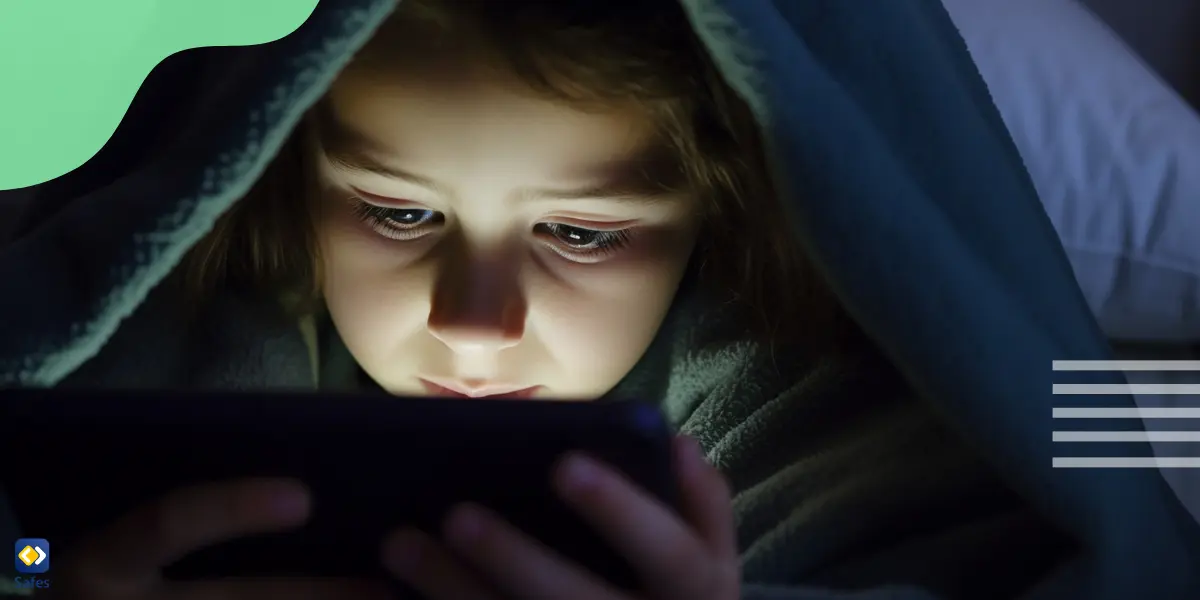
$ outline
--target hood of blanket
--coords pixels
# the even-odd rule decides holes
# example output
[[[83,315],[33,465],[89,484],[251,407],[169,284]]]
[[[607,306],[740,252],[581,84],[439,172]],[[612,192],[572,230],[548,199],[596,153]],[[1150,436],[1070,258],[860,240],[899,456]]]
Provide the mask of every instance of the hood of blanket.
[[[784,195],[805,200],[787,202],[797,233],[850,313],[922,396],[999,468],[1009,483],[1041,511],[1092,549],[1054,585],[1097,586],[1089,597],[1171,597],[1188,586],[1197,529],[1153,469],[1053,469],[1054,456],[1084,456],[1083,451],[1052,443],[1054,406],[1133,407],[1127,395],[1054,396],[1053,360],[1104,360],[1110,357],[1024,168],[960,38],[937,0],[792,0],[680,0],[727,79],[750,104],[764,128]],[[245,194],[303,114],[394,6],[394,0],[325,0],[297,32],[269,45],[229,50],[238,59],[192,73],[158,101],[180,108],[156,112],[141,134],[156,138],[141,150],[108,148],[82,170],[37,189],[23,232],[0,253],[0,280],[8,282],[0,304],[0,385],[52,386],[87,362],[229,206]],[[1149,456],[1146,444],[1111,444],[1102,450],[1109,457]],[[1072,382],[1122,384],[1119,373],[1088,373]],[[1075,597],[1064,588],[1043,590],[1048,598]],[[205,104],[188,102],[202,88]]]

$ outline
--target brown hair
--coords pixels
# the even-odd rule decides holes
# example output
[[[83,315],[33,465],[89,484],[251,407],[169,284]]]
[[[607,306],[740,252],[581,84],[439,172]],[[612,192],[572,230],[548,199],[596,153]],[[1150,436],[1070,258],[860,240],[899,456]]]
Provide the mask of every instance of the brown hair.
[[[436,52],[439,47],[462,51],[469,43],[476,56],[488,56],[538,93],[582,108],[633,101],[649,111],[672,151],[679,178],[705,202],[706,223],[694,261],[702,287],[746,309],[748,327],[771,338],[828,338],[841,328],[840,312],[814,269],[796,245],[771,180],[758,126],[746,104],[728,87],[693,32],[677,0],[580,0],[553,2],[542,0],[404,0],[348,68],[385,61],[396,52]],[[245,279],[275,289],[310,290],[312,298],[319,298],[319,261],[309,213],[296,209],[309,184],[301,131],[289,142],[249,195],[220,220],[214,231],[190,253],[183,273],[200,294],[228,278]]]

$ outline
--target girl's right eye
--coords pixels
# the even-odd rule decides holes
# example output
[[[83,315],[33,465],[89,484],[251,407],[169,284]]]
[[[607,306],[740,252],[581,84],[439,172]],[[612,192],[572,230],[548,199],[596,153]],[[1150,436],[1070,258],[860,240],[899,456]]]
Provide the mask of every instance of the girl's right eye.
[[[356,198],[354,208],[355,215],[379,235],[392,239],[403,241],[414,240],[433,232],[437,226],[444,222],[444,214],[424,208],[400,207],[382,207]]]

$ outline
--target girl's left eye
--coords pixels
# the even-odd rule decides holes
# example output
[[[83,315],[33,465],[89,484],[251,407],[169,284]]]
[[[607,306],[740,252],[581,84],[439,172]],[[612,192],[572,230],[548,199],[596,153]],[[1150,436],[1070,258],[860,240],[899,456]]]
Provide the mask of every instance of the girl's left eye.
[[[433,228],[445,221],[442,213],[422,208],[403,208],[383,207],[359,200],[355,204],[355,215],[380,235],[397,240],[413,240],[424,236],[431,232]]]
[[[604,258],[624,248],[631,239],[631,229],[611,230],[597,230],[555,223],[540,223],[535,228],[535,232],[548,239],[550,249],[563,257],[576,262],[589,263],[598,262]]]

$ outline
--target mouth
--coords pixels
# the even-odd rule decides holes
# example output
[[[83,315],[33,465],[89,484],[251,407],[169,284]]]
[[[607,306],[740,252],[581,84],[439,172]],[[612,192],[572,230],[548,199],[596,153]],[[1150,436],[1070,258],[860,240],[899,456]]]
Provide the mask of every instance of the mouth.
[[[542,386],[519,387],[490,384],[481,386],[464,386],[456,382],[444,381],[440,384],[421,378],[420,383],[431,396],[457,398],[490,399],[518,399],[531,398]]]

